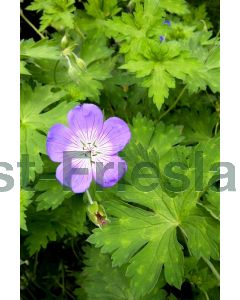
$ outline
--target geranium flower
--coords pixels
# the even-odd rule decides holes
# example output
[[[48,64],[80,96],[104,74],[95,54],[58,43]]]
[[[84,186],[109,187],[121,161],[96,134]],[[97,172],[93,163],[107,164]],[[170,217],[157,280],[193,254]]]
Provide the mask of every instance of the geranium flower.
[[[127,170],[127,163],[117,154],[124,148],[131,138],[131,134],[128,125],[121,119],[117,117],[112,117],[104,121],[102,112],[95,104],[82,104],[71,110],[68,114],[68,127],[61,124],[54,125],[48,132],[46,146],[48,155],[53,162],[61,162],[56,171],[56,177],[61,184],[70,187],[74,193],[82,193],[88,189],[93,179],[103,187],[110,187],[114,185],[120,180]],[[82,173],[76,174],[76,169]],[[66,159],[70,156],[71,159]]]
[[[160,35],[162,36],[159,37],[160,42],[166,41],[165,40],[165,36]]]
[[[163,25],[166,25],[171,26],[171,21],[169,20],[164,20],[163,23]]]

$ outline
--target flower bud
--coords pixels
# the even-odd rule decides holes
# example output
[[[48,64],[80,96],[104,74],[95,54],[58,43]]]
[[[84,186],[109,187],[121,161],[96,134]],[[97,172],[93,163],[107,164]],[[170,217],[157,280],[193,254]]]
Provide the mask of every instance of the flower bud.
[[[100,227],[108,223],[107,215],[106,214],[105,210],[103,206],[94,201],[94,202],[87,207],[87,213],[90,220],[96,225]]]
[[[76,78],[78,77],[79,71],[76,69],[77,68],[71,65],[69,65],[68,72],[69,76],[74,80],[76,80]]]
[[[68,46],[69,41],[66,34],[62,37],[61,42],[61,48],[64,49]]]
[[[67,56],[71,55],[75,47],[75,44],[72,44],[70,45],[62,51],[63,56]]]
[[[86,68],[86,62],[85,64],[84,60],[80,59],[82,58],[76,57],[75,59],[78,66],[81,70],[85,70]]]

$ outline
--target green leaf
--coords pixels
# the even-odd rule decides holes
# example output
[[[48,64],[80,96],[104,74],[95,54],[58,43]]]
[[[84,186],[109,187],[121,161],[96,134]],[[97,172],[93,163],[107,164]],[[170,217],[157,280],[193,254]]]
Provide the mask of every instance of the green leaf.
[[[34,78],[40,82],[57,86],[60,88],[65,90],[69,95],[71,99],[79,101],[88,98],[95,102],[99,102],[100,93],[103,88],[102,82],[111,76],[111,72],[114,66],[114,61],[111,56],[113,51],[106,46],[107,40],[102,34],[91,32],[84,40],[80,39],[78,40],[79,46],[75,52],[73,51],[66,56],[63,56],[58,63],[45,60],[38,62],[38,66],[31,66],[30,70]]]
[[[113,268],[110,257],[108,255],[100,253],[98,249],[87,247],[85,249],[85,257],[84,261],[85,265],[84,269],[82,273],[76,275],[77,283],[81,288],[75,290],[75,294],[77,297],[77,299],[82,299],[83,292],[87,295],[88,299],[95,300],[120,300],[118,299],[127,300],[165,300],[166,298],[167,292],[160,288],[165,284],[165,280],[161,278],[156,287],[150,294],[145,297],[135,298],[133,294],[129,285],[129,280],[124,275],[126,268],[125,266],[121,267],[122,268],[117,267]]]
[[[113,50],[107,47],[107,41],[105,37],[101,34],[92,32],[92,33],[88,35],[81,47],[79,55],[83,59],[87,66],[90,66],[90,64],[98,62],[103,62],[103,60],[107,59],[112,56]],[[94,49],[94,51],[90,50]]]
[[[203,142],[194,147],[187,147],[179,146],[175,147],[160,159],[159,160],[159,164],[160,168],[164,173],[170,180],[170,186],[167,186],[167,188],[170,192],[176,190],[178,192],[183,190],[186,201],[191,202],[195,197],[200,198],[203,193],[208,189],[215,190],[214,185],[214,180],[216,181],[219,175],[218,170],[216,170],[216,166],[219,162],[220,156],[220,144],[219,137],[215,137]],[[188,189],[184,188],[181,188],[180,179],[174,178],[173,174],[167,174],[166,169],[170,168],[169,167],[169,163],[173,172],[179,174],[186,176],[189,180]],[[173,165],[176,163],[181,163],[185,166],[179,167]]]
[[[165,98],[169,97],[169,89],[175,88],[177,78],[187,83],[188,78],[192,78],[195,73],[201,69],[201,63],[197,59],[193,58],[186,52],[180,50],[178,42],[170,42],[166,44],[160,44],[152,41],[151,46],[151,54],[146,53],[147,57],[137,58],[137,60],[130,60],[120,68],[126,69],[130,72],[135,73],[137,78],[143,78],[141,86],[149,88],[148,93],[149,97],[153,97],[153,100],[159,110],[164,102]]]
[[[133,118],[133,126],[131,126],[131,139],[130,144],[126,147],[130,147],[132,144],[141,143],[144,147],[148,147],[155,130],[154,122],[151,120],[149,120],[145,117],[138,113],[136,117]]]
[[[210,52],[206,62],[206,65],[208,77],[208,84],[211,89],[214,93],[219,92],[220,92],[220,49],[219,47],[215,47],[212,51],[210,49]]]
[[[121,9],[122,8],[118,7],[118,1],[116,0],[107,0],[103,1],[99,0],[88,0],[87,3],[84,4],[87,14],[97,19],[103,19],[107,17],[116,15]]]
[[[56,181],[57,180],[53,178],[51,179],[45,179],[39,180],[39,181],[35,187],[36,191],[41,192],[43,192],[36,198],[37,206],[37,211],[44,210],[52,209],[52,210],[56,208],[62,204],[64,200],[70,198],[73,194],[70,190],[66,190],[60,183]]]
[[[153,121],[148,119],[139,114],[133,119],[133,126],[130,127],[132,136],[130,142],[124,151],[124,155],[127,159],[129,169],[133,170],[139,162],[149,162],[148,154],[150,155],[149,151],[155,149],[155,155],[152,151],[152,160],[154,160],[155,165],[158,166],[159,162],[158,163],[159,157],[163,159],[166,154],[176,145],[177,145],[185,139],[182,135],[182,126],[166,125],[162,122],[161,122],[156,126]],[[130,171],[126,173],[125,179],[130,182],[132,180]]]
[[[113,216],[112,222],[100,230],[95,229],[93,235],[88,240],[98,247],[102,247],[102,253],[112,253],[113,266],[120,266],[129,262],[126,273],[131,279],[131,287],[136,297],[144,295],[154,287],[163,269],[165,278],[169,284],[180,288],[183,281],[183,248],[185,244],[178,236],[179,230],[186,240],[186,245],[193,256],[197,258],[204,257],[218,259],[218,224],[210,217],[205,215],[197,205],[201,193],[195,189],[195,182],[200,180],[199,174],[194,171],[198,164],[194,162],[195,153],[203,150],[203,155],[207,160],[204,165],[203,170],[204,177],[203,182],[203,191],[207,188],[211,177],[210,166],[219,159],[215,153],[219,146],[216,138],[211,141],[193,148],[189,156],[189,150],[183,152],[182,157],[175,151],[175,159],[183,163],[188,162],[188,167],[185,173],[189,180],[190,184],[186,189],[181,192],[176,193],[171,197],[164,193],[159,185],[150,191],[145,191],[133,185],[126,185],[124,192],[119,192],[117,197],[113,194],[97,196],[103,199],[110,199],[103,202],[108,214]],[[138,156],[142,154],[142,161],[156,163],[151,156],[141,151]],[[149,178],[143,179],[143,186],[148,186]],[[167,155],[167,160],[175,162],[171,155]],[[165,160],[161,164],[166,165],[167,161]],[[118,197],[122,199],[125,203],[121,202]]]
[[[157,193],[139,193],[131,187],[124,192],[124,199],[131,202],[146,206],[150,211],[132,206],[122,204],[118,201],[112,200],[104,203],[108,208],[108,214],[112,214],[117,219],[113,219],[110,225],[105,226],[102,230],[95,229],[93,234],[88,240],[98,247],[102,246],[102,253],[112,253],[113,265],[118,266],[128,262],[130,263],[127,269],[127,276],[131,277],[131,287],[136,297],[143,295],[152,290],[158,279],[164,264],[164,274],[167,282],[170,284],[180,288],[183,280],[183,256],[182,247],[177,238],[177,228],[181,228],[186,233],[188,240],[188,246],[196,257],[215,255],[216,251],[216,230],[209,230],[207,219],[203,216],[199,215],[195,209],[190,207],[187,208],[183,206],[184,201],[180,198],[172,199],[163,194]]]
[[[184,139],[184,136],[182,136],[182,132],[183,128],[182,126],[166,125],[162,122],[161,122],[156,126],[154,136],[153,134],[149,147],[155,149],[161,159],[173,146],[179,145],[177,144],[181,143]]]
[[[195,72],[195,76],[188,81],[188,88],[190,92],[194,93],[199,91],[199,89],[206,90],[206,87],[209,86],[213,93],[220,92],[220,49],[219,44],[218,37],[211,38],[213,33],[210,31],[196,31],[187,42],[188,44],[187,48],[190,50],[192,55],[197,58],[201,60],[204,67]]]
[[[34,59],[42,59],[55,60],[59,59],[61,54],[60,50],[55,44],[53,41],[45,40],[41,40],[37,42],[34,42],[33,38],[28,40],[22,40],[20,46],[20,48],[21,58]]]
[[[41,158],[41,154],[46,154],[46,134],[52,125],[59,123],[66,123],[66,113],[77,104],[73,102],[68,103],[66,102],[62,102],[57,105],[56,104],[62,97],[66,95],[65,91],[52,92],[53,87],[48,85],[45,86],[37,85],[34,90],[28,85],[24,83],[21,87],[21,110],[20,117],[21,125],[20,123],[21,137],[21,154],[27,154],[30,162],[35,164],[29,171],[29,178],[32,182],[35,178],[35,173],[41,174],[43,170],[43,163]],[[49,108],[50,105],[55,105],[53,108]]]
[[[176,0],[178,1],[170,0],[161,0],[159,3],[160,6],[168,11],[168,12],[177,14],[182,15],[187,14],[189,12],[186,1],[182,0]]]
[[[144,5],[137,3],[133,14],[126,13],[122,13],[121,17],[115,17],[111,20],[106,21],[105,25],[106,24],[108,31],[107,35],[115,38],[118,43],[120,43],[120,52],[124,53],[128,53],[132,57],[136,57],[140,53],[146,48],[148,48],[148,43],[151,37],[159,37],[160,33],[164,34],[167,29],[162,23],[166,14],[160,6],[158,1],[148,0],[144,2]]]
[[[219,281],[215,278],[217,277],[213,276],[212,272],[210,269],[203,260],[197,260],[193,257],[186,257],[185,260],[185,278],[190,282],[194,289],[196,286],[201,292],[206,293],[207,293],[214,288],[219,286]]]
[[[46,211],[34,212],[29,216],[28,235],[25,241],[25,245],[26,245],[29,251],[30,256],[37,252],[42,248],[46,248],[48,243],[64,237],[65,235],[76,236],[80,234],[87,233],[87,229],[85,228],[86,212],[86,207],[80,198],[76,196],[69,199],[63,204],[54,210],[52,211]]]
[[[58,30],[62,30],[65,28],[73,28],[74,26],[74,17],[73,13],[76,9],[74,5],[75,1],[76,0],[35,0],[26,8],[29,10],[38,12],[43,11],[43,15],[41,17],[41,22],[40,31],[46,30],[45,29],[49,26],[51,26]]]
[[[93,32],[102,34],[104,36],[108,35],[108,31],[106,27],[106,23],[105,20],[109,19],[123,9],[119,6],[117,0],[89,0],[83,3],[85,10],[77,10],[75,16],[75,23],[81,35],[86,35]],[[95,51],[90,51],[93,52]]]
[[[181,15],[185,14],[189,12],[186,1],[182,0],[164,0],[160,1],[154,0],[135,0],[131,1],[134,2],[138,4],[143,2],[147,7],[154,11],[155,10],[158,8],[164,9],[165,10],[171,13],[173,13]]]
[[[120,46],[120,52],[125,53],[125,64],[120,67],[136,75],[136,77],[142,79],[140,83],[142,87],[148,88],[148,96],[153,98],[153,100],[160,111],[165,99],[169,97],[169,90],[176,87],[176,79],[180,80],[187,85],[189,92],[194,93],[204,89],[208,86],[216,93],[219,89],[219,68],[216,63],[219,62],[219,57],[214,52],[212,48],[216,40],[209,40],[211,36],[211,32],[199,31],[195,33],[195,27],[178,22],[179,18],[173,21],[170,27],[163,23],[166,18],[165,9],[173,13],[186,14],[188,11],[185,1],[175,1],[168,0],[164,1],[145,1],[143,6],[141,1],[137,1],[134,14],[125,13],[106,22],[109,32],[109,36],[114,37]],[[165,37],[165,42],[160,42],[159,38],[161,36]],[[212,64],[213,61],[217,62]]]
[[[150,291],[155,287],[164,264],[165,276],[168,283],[173,284],[180,289],[182,281],[183,273],[183,259],[182,248],[176,237],[176,229],[178,225],[178,221],[175,215],[177,213],[173,209],[174,205],[169,197],[161,200],[161,202],[155,200],[156,211],[153,212],[128,206],[113,200],[108,204],[109,212],[119,219],[112,220],[111,224],[103,228],[102,233],[94,229],[94,233],[88,240],[93,243],[98,247],[103,246],[102,252],[107,253],[115,252],[112,256],[114,266],[119,266],[130,261],[130,264],[127,269],[127,275],[132,278],[131,283],[131,287],[136,297],[140,297]],[[151,198],[149,194],[144,199],[144,203]],[[138,203],[142,205],[143,196],[138,199]],[[135,190],[131,192],[138,197]],[[128,190],[124,193],[127,198]],[[152,206],[154,200],[151,200]]]
[[[24,61],[20,61],[20,74],[23,75],[31,75],[31,74],[26,67],[26,64],[28,64]]]
[[[21,190],[20,193],[20,228],[27,231],[26,220],[26,216],[25,211],[26,213],[27,208],[32,201],[31,199],[34,194],[35,193],[31,191]]]
[[[201,201],[199,204],[208,211],[211,215],[211,216],[217,220],[220,220],[220,193],[216,191],[209,191],[205,196],[202,203]]]
[[[185,138],[184,142],[189,145],[199,142],[203,142],[208,140],[213,137],[216,126],[219,122],[218,113],[214,112],[212,107],[207,107],[204,104],[203,107],[199,109],[195,106],[187,108],[184,107],[174,113],[171,117],[171,123],[180,124],[183,126],[183,134]]]
[[[20,62],[20,73],[24,75],[31,75],[30,71],[26,67],[28,63],[30,63],[35,64],[39,69],[39,64],[37,63],[43,59],[55,61],[60,59],[61,55],[61,51],[60,51],[59,47],[56,46],[55,42],[47,40],[41,40],[37,42],[34,42],[33,38],[28,40],[22,40],[20,44],[21,61]]]

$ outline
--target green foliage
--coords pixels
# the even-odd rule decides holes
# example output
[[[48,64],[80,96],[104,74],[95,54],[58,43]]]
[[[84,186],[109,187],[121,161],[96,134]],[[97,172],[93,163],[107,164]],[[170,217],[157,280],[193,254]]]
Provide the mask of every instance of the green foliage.
[[[23,190],[21,190],[20,195],[20,228],[27,231],[26,220],[26,216],[25,212],[26,212],[28,206],[30,205],[32,196],[33,196],[34,192],[27,191]]]
[[[56,208],[63,203],[64,200],[69,198],[72,196],[72,192],[69,190],[64,190],[64,188],[57,182],[56,182],[55,178],[52,178],[52,180],[50,179],[41,180],[37,183],[35,187],[36,191],[41,192],[43,192],[36,198],[37,206],[37,211],[43,210],[54,209]]]
[[[128,279],[124,275],[126,267],[118,267],[112,268],[111,260],[109,256],[99,253],[99,251],[93,248],[87,247],[85,250],[85,258],[84,262],[86,266],[81,274],[76,274],[77,284],[82,288],[76,289],[75,293],[78,299],[82,299],[83,293],[87,295],[88,299],[96,300],[100,299],[112,300],[123,299],[127,300],[131,299],[135,299],[130,287]],[[156,287],[150,294],[145,297],[141,298],[141,300],[165,300],[167,295],[166,291],[160,288],[166,283],[162,277],[158,283]]]
[[[161,157],[170,150],[173,146],[178,144],[184,140],[184,136],[181,135],[182,131],[182,126],[166,125],[162,122],[159,122],[157,126],[154,125],[153,121],[148,119],[139,114],[133,118],[133,125],[131,128],[132,137],[131,142],[127,147],[130,148],[134,147],[134,144],[140,144],[144,147],[151,149],[154,148],[158,153],[160,157]],[[161,144],[161,147],[158,146]]]
[[[145,153],[142,147],[137,156],[135,151],[135,160],[149,162],[156,165],[156,161],[159,161],[160,171],[169,160],[174,162],[187,163],[187,169],[186,174],[190,184],[172,197],[170,197],[163,191],[159,183],[149,191],[148,187],[153,184],[153,179],[157,177],[143,178],[140,187],[134,184],[126,186],[124,192],[120,192],[116,195],[106,196],[102,195],[98,197],[110,200],[104,202],[108,213],[114,217],[111,223],[100,230],[95,229],[93,235],[87,240],[101,248],[104,253],[112,253],[113,266],[118,266],[130,262],[125,275],[131,277],[131,287],[136,298],[146,294],[154,287],[163,268],[166,281],[170,284],[180,288],[183,280],[184,258],[182,246],[177,237],[178,229],[187,241],[185,245],[193,256],[198,259],[202,257],[218,259],[218,228],[217,223],[207,216],[197,207],[201,194],[195,184],[200,182],[199,174],[194,172],[197,167],[197,162],[194,163],[194,154],[202,150],[207,160],[203,168],[204,179],[201,191],[205,191],[209,187],[209,181],[212,177],[209,167],[220,159],[217,154],[219,147],[218,138],[192,148],[191,152],[187,149],[177,147],[173,150],[168,146],[163,150],[172,152],[173,160],[170,153],[163,155],[159,142],[164,143],[164,138],[157,139],[154,135],[152,142],[156,153],[160,149],[161,156],[156,160],[155,155],[148,149]],[[174,191],[177,186],[173,179],[170,192]],[[157,127],[155,136],[163,135]],[[127,202],[123,204],[118,197]]]
[[[73,28],[74,24],[73,12],[75,11],[74,0],[34,0],[28,7],[27,9],[30,10],[36,11],[38,12],[43,11],[43,14],[41,18],[41,22],[40,31],[41,31],[45,30],[48,26],[52,26],[53,27],[57,30],[62,30],[65,28]]]
[[[29,180],[35,180],[35,173],[42,173],[43,169],[43,163],[40,155],[46,153],[46,145],[45,147],[46,135],[43,133],[47,133],[50,127],[56,123],[66,123],[66,114],[75,104],[71,102],[67,103],[66,101],[62,102],[58,105],[56,104],[67,94],[63,91],[52,92],[53,86],[48,85],[44,86],[38,84],[33,90],[29,84],[24,83],[21,88],[21,127],[20,125],[21,133],[21,153],[29,155],[29,161],[35,163],[34,167],[30,168]],[[55,104],[54,107],[48,107]]]
[[[83,62],[83,68],[79,67],[78,61],[74,59],[72,61],[70,56],[71,63],[68,72],[72,81],[69,85],[68,89],[70,92],[75,91],[75,96],[77,99],[84,100],[88,98],[94,99],[96,102],[99,98],[100,91],[103,87],[101,81],[103,81],[111,76],[111,71],[114,63],[111,59],[112,50],[106,46],[106,39],[102,35],[91,33],[83,42],[79,52],[77,53]],[[63,71],[60,68],[59,73]]]
[[[216,288],[219,284],[219,283],[216,277],[212,276],[211,270],[207,267],[203,260],[196,261],[193,257],[188,257],[190,258],[185,258],[185,276],[189,282],[190,282],[193,287],[197,287],[200,291],[202,291],[204,296],[205,296],[213,292],[215,287]],[[214,299],[218,298],[215,295]]]
[[[130,1],[102,0],[75,1],[71,0],[33,0],[27,8],[22,4],[25,18],[33,20],[36,35],[32,36],[22,27],[20,67],[21,79],[21,151],[23,163],[35,163],[29,169],[21,167],[20,217],[21,239],[21,284],[22,298],[99,300],[106,299],[147,300],[206,299],[219,300],[219,224],[220,218],[219,191],[219,94],[220,90],[219,69],[220,58],[218,24],[219,12],[207,2],[201,3],[182,0],[134,0]],[[53,125],[59,123],[66,124],[68,111],[82,102],[90,103],[95,102],[103,110],[105,117],[118,116],[126,121],[131,131],[131,141],[120,154],[127,162],[128,170],[121,182],[114,187],[99,191],[97,185],[91,184],[90,191],[94,204],[89,206],[87,194],[75,194],[63,187],[56,179],[57,164],[50,161],[46,154],[46,134]],[[29,26],[30,21],[23,25]]]
[[[120,51],[125,54],[125,59],[126,63],[120,67],[136,74],[137,78],[142,78],[141,86],[148,88],[148,95],[152,98],[159,110],[166,99],[169,95],[169,89],[176,88],[176,79],[181,80],[188,88],[191,92],[195,92],[200,89],[205,90],[207,85],[215,92],[219,91],[219,48],[216,43],[216,40],[207,41],[211,36],[210,32],[199,31],[193,26],[191,27],[180,22],[179,18],[173,20],[170,26],[164,23],[166,16],[164,9],[168,8],[170,12],[180,13],[184,14],[188,12],[184,8],[184,1],[145,1],[143,6],[138,2],[133,14],[123,13],[121,17],[116,17],[106,23],[111,34],[109,35],[114,37],[120,45]],[[160,43],[159,36],[164,36],[166,40]]]
[[[76,43],[72,42],[72,37],[70,34],[67,39],[67,46],[61,51],[62,55],[58,57],[57,62],[48,58],[37,61],[37,64],[29,66],[29,69],[34,79],[44,83],[54,85],[66,91],[66,92],[72,100],[85,100],[89,98],[98,103],[100,92],[103,88],[102,81],[103,81],[111,77],[111,71],[114,65],[114,60],[111,58],[112,50],[106,46],[106,39],[102,34],[91,32],[84,40],[81,35],[76,37]]]
[[[155,41],[151,43],[151,49],[149,54],[146,53],[141,59],[135,60],[131,60],[126,64],[121,67],[124,68],[131,72],[134,72],[138,78],[145,78],[142,82],[142,86],[150,89],[148,93],[149,97],[153,97],[154,102],[159,110],[164,102],[164,99],[168,97],[170,88],[176,88],[176,83],[175,78],[180,79],[186,82],[189,77],[186,76],[193,77],[195,72],[197,72],[201,67],[198,61],[190,57],[188,53],[181,52],[180,48],[175,42],[166,44],[161,44]]]
[[[20,74],[23,75],[31,75],[31,74],[26,67],[26,62],[24,61],[20,61]]]
[[[19,72],[23,75],[29,75],[31,74],[27,68],[26,67],[27,63],[34,64],[38,67],[38,61],[44,59],[49,60],[53,60],[55,61],[59,59],[61,54],[60,49],[51,41],[43,40],[36,42],[35,43],[33,39],[28,39],[30,40],[22,40],[20,45],[21,59],[21,72]]]
[[[57,60],[61,54],[59,50],[56,45],[55,45],[49,41],[45,40],[43,40],[36,42],[35,43],[33,39],[28,39],[30,40],[22,40],[20,45],[21,57],[25,58],[34,59],[50,59]]]
[[[113,16],[117,14],[121,9],[117,4],[118,1],[116,0],[108,0],[104,1],[98,0],[89,0],[88,2],[84,4],[86,11],[87,14],[97,19],[103,19],[109,16]]]
[[[200,203],[204,209],[206,209],[211,215],[211,216],[217,220],[220,220],[220,198],[218,193],[214,191],[210,191],[210,192],[206,194],[203,200],[203,203]]]
[[[86,209],[83,203],[77,197],[73,197],[72,199],[66,200],[64,204],[58,208],[52,211],[42,212],[38,212],[30,211],[29,218],[28,235],[25,241],[25,245],[28,249],[31,256],[42,248],[46,248],[49,241],[55,241],[60,238],[64,237],[65,235],[76,236],[80,234],[87,233],[87,230],[84,225],[86,216]]]

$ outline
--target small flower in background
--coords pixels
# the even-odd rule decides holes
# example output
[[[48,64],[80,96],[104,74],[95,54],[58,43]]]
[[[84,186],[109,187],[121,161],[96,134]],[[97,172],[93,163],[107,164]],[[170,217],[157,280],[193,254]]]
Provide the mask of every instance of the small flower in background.
[[[171,21],[169,20],[164,20],[162,24],[165,25],[171,26]],[[160,42],[162,42],[166,40],[166,36],[160,35],[159,38]]]
[[[162,36],[162,34],[159,38],[160,42],[163,42],[165,40],[165,36]]]
[[[126,162],[117,155],[124,148],[131,138],[131,134],[128,125],[121,119],[117,117],[112,117],[104,121],[102,112],[95,104],[82,104],[71,110],[68,114],[68,127],[61,124],[54,125],[48,132],[46,146],[48,155],[53,162],[61,162],[56,171],[56,177],[61,184],[70,187],[74,193],[81,193],[86,191],[89,187],[93,179],[103,187],[110,187],[114,185],[120,180],[127,170]],[[64,153],[79,153],[79,156],[75,156],[71,159],[71,163],[64,162]],[[78,169],[80,172],[85,170],[84,174],[73,174],[73,169]],[[103,173],[98,170],[99,164],[105,169]],[[106,165],[110,163],[108,167]]]
[[[164,20],[163,23],[163,25],[166,25],[171,26],[171,21],[169,20]]]

